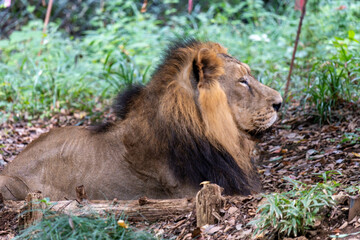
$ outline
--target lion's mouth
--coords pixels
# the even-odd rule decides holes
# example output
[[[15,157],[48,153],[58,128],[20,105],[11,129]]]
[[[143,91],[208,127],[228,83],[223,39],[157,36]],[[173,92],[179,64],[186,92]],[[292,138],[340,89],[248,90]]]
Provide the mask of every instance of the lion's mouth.
[[[276,121],[278,118],[276,113],[269,118],[264,121],[264,119],[262,119],[262,121],[255,122],[254,127],[254,129],[250,130],[246,130],[246,132],[250,135],[253,140],[260,140],[268,133],[272,131],[272,127],[273,125]],[[262,124],[259,124],[260,123]]]
[[[278,118],[277,114],[274,114],[267,122],[265,126],[266,129],[270,128],[276,121]]]

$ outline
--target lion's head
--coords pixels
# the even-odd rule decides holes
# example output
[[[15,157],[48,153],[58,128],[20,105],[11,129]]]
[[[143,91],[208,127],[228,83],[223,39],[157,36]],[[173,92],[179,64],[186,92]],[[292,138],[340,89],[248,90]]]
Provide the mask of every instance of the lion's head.
[[[225,74],[218,79],[225,92],[232,112],[238,127],[242,130],[249,132],[254,132],[266,130],[274,124],[277,119],[277,114],[282,102],[282,98],[278,92],[262,84],[258,81],[255,78],[251,73],[251,71],[248,65],[237,60],[225,54],[220,56],[225,62],[224,66],[225,70]]]

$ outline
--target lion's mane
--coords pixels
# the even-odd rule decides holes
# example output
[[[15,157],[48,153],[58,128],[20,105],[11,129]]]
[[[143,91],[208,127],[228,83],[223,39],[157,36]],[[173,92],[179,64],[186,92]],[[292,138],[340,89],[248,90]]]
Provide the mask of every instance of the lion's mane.
[[[217,58],[216,54],[226,54],[227,50],[216,43],[203,43],[192,39],[173,44],[167,51],[165,56],[153,75],[152,80],[147,86],[136,85],[119,94],[114,104],[114,109],[120,119],[126,120],[131,114],[141,116],[143,122],[139,128],[141,134],[131,137],[144,139],[127,139],[131,142],[146,141],[159,152],[165,151],[168,164],[175,176],[182,182],[188,182],[192,185],[197,186],[204,180],[217,184],[224,188],[225,194],[250,194],[251,190],[259,191],[260,187],[255,170],[250,158],[250,152],[253,145],[246,133],[239,132],[233,119],[231,111],[228,105],[226,96],[216,79],[224,72],[223,63]],[[191,67],[197,70],[192,72],[195,81],[191,81],[187,75],[187,69]],[[213,52],[207,51],[195,56],[202,49],[211,49]],[[235,147],[239,144],[240,148]]]

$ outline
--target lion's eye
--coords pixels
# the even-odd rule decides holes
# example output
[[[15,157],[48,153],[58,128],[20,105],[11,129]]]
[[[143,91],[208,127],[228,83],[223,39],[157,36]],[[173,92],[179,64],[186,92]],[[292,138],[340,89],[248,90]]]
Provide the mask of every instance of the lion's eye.
[[[240,83],[248,86],[248,81],[243,77],[242,77],[237,81]]]

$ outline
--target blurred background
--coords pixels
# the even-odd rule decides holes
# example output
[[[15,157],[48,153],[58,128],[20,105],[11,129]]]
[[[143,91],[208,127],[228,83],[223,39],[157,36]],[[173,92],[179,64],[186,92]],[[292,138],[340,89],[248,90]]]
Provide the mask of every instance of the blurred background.
[[[0,11],[0,121],[42,118],[59,111],[72,112],[82,111],[90,118],[96,117],[96,112],[108,108],[117,92],[129,84],[147,82],[160,59],[163,51],[171,40],[178,37],[195,37],[201,40],[216,41],[228,48],[230,54],[251,66],[254,75],[262,82],[278,90],[283,94],[289,68],[301,11],[296,9],[295,0],[259,0],[227,1],[213,0],[209,1],[197,0],[191,1],[169,0],[130,1],[120,0],[54,0],[47,30],[43,33],[44,21],[49,1],[41,0],[2,0]],[[331,121],[331,111],[345,102],[357,104],[359,100],[360,46],[360,1],[352,0],[308,0],[293,72],[288,101],[299,102],[311,108],[320,122]]]

